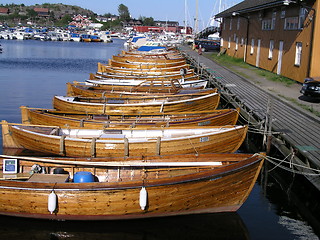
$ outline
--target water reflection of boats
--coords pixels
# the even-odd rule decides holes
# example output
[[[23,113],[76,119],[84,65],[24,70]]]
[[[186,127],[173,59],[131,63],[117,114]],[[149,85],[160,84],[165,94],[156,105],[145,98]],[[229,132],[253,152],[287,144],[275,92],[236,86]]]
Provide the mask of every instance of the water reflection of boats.
[[[13,217],[0,217],[0,236],[4,239],[60,239],[75,239],[79,240],[84,239],[88,240],[97,239],[124,239],[128,240],[135,239],[153,240],[188,239],[234,239],[241,240],[250,239],[247,228],[241,218],[237,213],[221,213],[216,214],[208,214],[185,216],[170,217],[158,219],[143,219],[131,221],[129,220],[121,221],[75,222],[71,221],[61,222],[56,222],[32,219],[27,220]]]

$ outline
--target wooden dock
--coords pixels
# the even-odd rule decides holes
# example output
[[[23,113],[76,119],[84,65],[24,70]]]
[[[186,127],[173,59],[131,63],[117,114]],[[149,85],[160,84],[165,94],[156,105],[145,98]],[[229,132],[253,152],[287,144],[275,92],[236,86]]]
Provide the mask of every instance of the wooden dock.
[[[213,61],[201,55],[194,51],[188,46],[181,46],[181,50],[191,65],[195,67],[199,73],[210,79],[210,83],[221,90],[222,97],[226,99],[235,107],[240,107],[242,116],[246,118],[248,122],[261,131],[272,132],[269,137],[272,147],[276,147],[284,156],[290,156],[292,162],[303,166],[306,168],[297,167],[293,170],[304,174],[304,175],[316,188],[320,190],[320,176],[319,171],[314,171],[320,169],[320,118],[307,114],[298,107],[296,107],[265,91],[252,83],[248,80],[234,73]],[[265,122],[269,123],[267,126]]]

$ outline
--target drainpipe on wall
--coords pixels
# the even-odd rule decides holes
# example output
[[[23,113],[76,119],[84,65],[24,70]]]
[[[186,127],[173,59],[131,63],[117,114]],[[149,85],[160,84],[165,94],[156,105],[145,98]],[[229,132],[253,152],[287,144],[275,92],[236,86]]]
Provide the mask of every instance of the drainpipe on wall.
[[[244,16],[237,12],[233,12],[232,15],[232,16],[236,16],[241,17],[247,20],[246,38],[245,48],[244,55],[244,62],[246,62],[247,51],[249,39],[248,40],[249,34],[249,17]]]
[[[314,32],[316,16],[316,10],[313,8],[310,9],[314,12],[312,20],[312,24],[310,38],[311,39],[310,43],[310,47],[309,58],[307,72],[307,77],[310,77],[311,67],[312,56],[313,50],[313,44]]]

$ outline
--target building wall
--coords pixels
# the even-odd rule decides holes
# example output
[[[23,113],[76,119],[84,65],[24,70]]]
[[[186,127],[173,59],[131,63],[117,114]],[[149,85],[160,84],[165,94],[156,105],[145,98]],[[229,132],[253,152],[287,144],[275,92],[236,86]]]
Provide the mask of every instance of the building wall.
[[[319,77],[320,75],[320,43],[319,45],[320,39],[320,14],[319,16],[320,10],[320,4],[318,0],[314,5],[313,7],[316,11],[316,16],[314,22],[315,23],[314,28],[312,47],[312,55],[310,67],[310,77]]]
[[[300,6],[291,5],[273,9],[269,9],[262,11],[254,12],[249,15],[249,19],[245,16],[234,16],[230,18],[225,18],[222,24],[222,28],[223,48],[227,49],[226,53],[230,56],[240,58],[244,58],[246,62],[250,64],[284,76],[292,79],[301,82],[309,75],[312,28],[313,23],[307,16],[302,29],[285,30],[284,27],[286,19],[290,20],[290,18],[299,17]],[[297,43],[302,45],[301,60],[299,65],[296,64],[296,55]],[[282,61],[279,62],[279,52],[280,40],[283,44]],[[248,39],[247,50],[245,44],[241,45],[241,39],[245,39],[248,33]],[[269,53],[270,45],[270,41],[273,41],[273,48],[271,56]],[[314,65],[319,64],[319,59],[317,58],[313,62]],[[260,39],[260,54],[258,54],[258,42]],[[252,38],[254,41],[253,53],[251,49]],[[236,41],[238,38],[238,50],[236,50]],[[249,23],[249,30],[247,34],[247,26]],[[307,14],[313,14],[309,10]],[[315,49],[313,50],[319,53],[319,50]],[[262,26],[265,26],[264,31]]]

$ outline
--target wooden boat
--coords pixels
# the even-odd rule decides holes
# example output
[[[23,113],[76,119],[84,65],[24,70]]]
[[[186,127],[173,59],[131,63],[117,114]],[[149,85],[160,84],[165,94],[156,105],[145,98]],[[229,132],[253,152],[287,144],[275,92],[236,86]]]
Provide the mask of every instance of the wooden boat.
[[[148,74],[137,74],[130,72],[131,73],[125,72],[118,72],[120,73],[114,72],[108,72],[110,73],[102,72],[96,72],[95,74],[91,73],[89,75],[89,79],[105,79],[105,80],[109,79],[113,80],[114,79],[119,79],[124,80],[124,79],[145,80],[152,80],[156,79],[163,80],[170,80],[174,79],[183,80],[181,79],[190,80],[195,80],[200,79],[199,75],[195,74],[193,69],[189,69],[183,77],[180,72],[170,72],[162,74],[160,73]]]
[[[236,152],[244,140],[247,132],[247,126],[221,126],[217,127],[211,126],[191,127],[179,127],[140,129],[83,129],[63,128],[57,127],[14,124],[9,124],[4,121],[2,123],[3,146],[7,148],[20,148],[50,154],[72,157],[112,157],[135,156],[160,155],[195,153],[221,153]]]
[[[86,80],[86,83],[90,83],[90,84],[98,86],[103,89],[115,91],[139,92],[150,92],[159,93],[163,92],[176,93],[179,89],[186,88],[194,88],[203,89],[208,85],[208,80],[204,79],[192,80],[184,81],[180,81],[177,79],[165,80],[161,79],[135,80],[131,79],[123,80],[112,79],[114,80],[106,79],[108,80],[103,79],[99,80]]]
[[[63,159],[56,159],[34,158],[11,156],[2,156],[1,162],[16,159],[20,167],[16,174],[0,174],[0,214],[9,216],[44,219],[61,220],[110,220],[148,218],[196,214],[237,211],[246,200],[254,185],[263,164],[263,156],[256,154],[200,154],[198,155],[185,155],[151,158],[122,162],[91,162],[86,159],[75,159],[77,163]],[[44,169],[43,173],[35,173],[38,169]],[[54,175],[53,172],[62,172]]]
[[[97,72],[104,72],[119,73],[132,74],[130,73],[139,74],[150,74],[148,75],[155,74],[163,74],[169,72],[177,72],[181,70],[182,69],[189,69],[189,65],[187,64],[176,66],[171,67],[155,68],[142,69],[140,68],[129,68],[117,67],[104,64],[103,64],[99,62],[98,64],[98,68]]]
[[[172,126],[174,127],[179,126],[218,126],[233,125],[237,124],[239,109],[223,109],[210,112],[194,112],[196,113],[189,112],[169,115],[165,114],[159,115],[125,115],[121,114],[107,115],[101,115],[87,114],[75,112],[74,113],[54,110],[55,109],[45,109],[29,108],[22,106],[21,108],[22,123],[25,124],[46,125],[63,127],[68,126],[74,128],[83,128],[81,127],[92,129],[117,128],[138,128]]]
[[[155,57],[166,58],[170,59],[171,58],[181,57],[182,56],[180,52],[176,50],[169,50],[160,52],[150,51],[152,52],[145,51],[147,52],[141,51],[123,51],[122,50],[121,55],[128,56],[138,56],[144,58],[153,58]]]
[[[73,83],[67,83],[67,96],[99,97],[102,98],[127,98],[148,97],[152,96],[154,100],[165,100],[166,97],[178,99],[185,99],[191,97],[203,95],[212,93],[217,92],[217,89],[205,89],[198,87],[202,85],[194,85],[198,88],[193,88],[182,87],[180,83],[174,84],[173,80],[169,81],[161,81],[162,84],[167,82],[168,84],[162,86],[150,84],[146,85],[140,84],[135,87],[125,85],[121,85],[115,84],[115,86],[111,84],[113,81],[109,82],[110,84],[105,83],[105,84],[96,85],[91,84],[78,82],[74,81]],[[144,83],[152,83],[154,82],[148,81],[144,81]],[[193,86],[193,82],[189,85]]]
[[[168,113],[199,111],[211,111],[217,109],[220,99],[220,94],[216,93],[212,93],[206,95],[184,100],[172,101],[154,101],[150,99],[144,102],[127,99],[126,101],[120,98],[118,99],[89,98],[81,97],[74,97],[54,96],[53,101],[53,107],[58,110],[65,111],[89,113],[102,114],[106,114],[118,112],[124,114],[145,114]]]
[[[172,62],[167,63],[167,62],[162,63],[152,62],[122,62],[116,61],[112,59],[109,59],[108,64],[113,67],[127,68],[134,69],[152,69],[165,68],[178,67],[183,68],[187,66],[186,61]]]
[[[165,63],[169,63],[173,62],[186,61],[184,57],[168,58],[170,59],[163,57],[164,58],[155,57],[151,57],[145,58],[138,56],[132,56],[118,55],[114,55],[113,54],[112,59],[119,62],[146,62]]]

